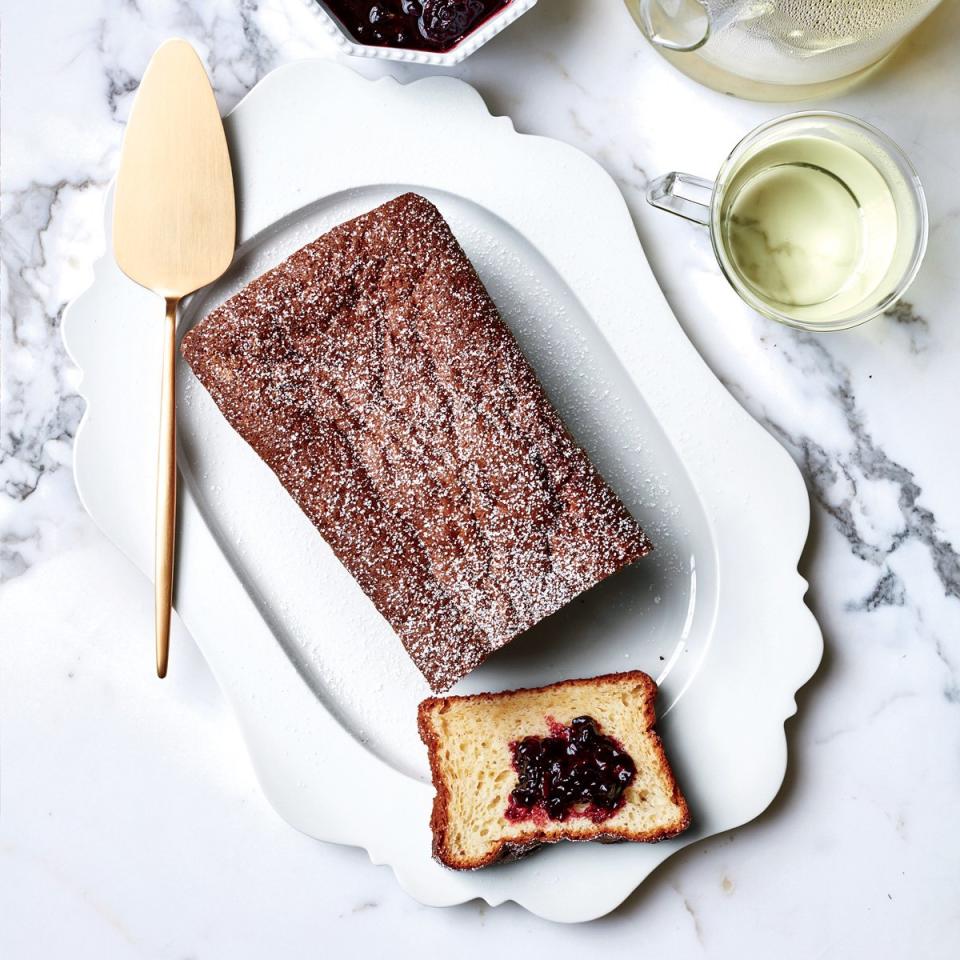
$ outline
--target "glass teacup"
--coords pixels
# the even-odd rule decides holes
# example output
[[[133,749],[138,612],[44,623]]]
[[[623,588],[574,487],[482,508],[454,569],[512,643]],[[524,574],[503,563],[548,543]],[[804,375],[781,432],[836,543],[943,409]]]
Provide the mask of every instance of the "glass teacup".
[[[855,118],[830,112],[801,112],[776,119],[753,130],[733,149],[713,182],[684,173],[670,173],[650,183],[647,195],[649,203],[709,227],[714,250],[722,271],[739,295],[759,313],[792,326],[817,331],[847,329],[881,314],[903,295],[919,268],[927,243],[928,219],[924,195],[918,176],[900,148],[881,131]]]

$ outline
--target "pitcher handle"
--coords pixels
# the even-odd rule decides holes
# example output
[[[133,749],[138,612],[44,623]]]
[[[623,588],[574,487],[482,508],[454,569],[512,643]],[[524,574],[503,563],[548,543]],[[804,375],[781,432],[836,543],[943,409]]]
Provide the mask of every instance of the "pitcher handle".
[[[712,198],[714,190],[714,181],[684,173],[672,172],[658,178],[650,183],[647,190],[647,200],[652,205],[704,226],[709,225]]]
[[[680,52],[694,51],[706,43],[710,35],[711,17],[707,0],[635,0],[639,13],[639,23],[649,40],[654,44],[668,50]]]

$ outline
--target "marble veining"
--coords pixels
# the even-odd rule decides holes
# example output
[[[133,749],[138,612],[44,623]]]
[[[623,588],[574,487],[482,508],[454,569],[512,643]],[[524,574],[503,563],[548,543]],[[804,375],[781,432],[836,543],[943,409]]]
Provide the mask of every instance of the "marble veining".
[[[924,316],[920,315],[908,300],[900,300],[886,311],[886,316],[907,329],[909,338],[909,348],[912,354],[919,354],[927,350],[930,344],[930,325]]]
[[[794,338],[797,347],[812,356],[815,365],[827,379],[830,392],[846,424],[850,441],[845,450],[830,450],[811,436],[795,435],[771,418],[765,418],[769,427],[796,455],[814,495],[847,541],[850,549],[856,556],[879,567],[906,541],[913,538],[926,546],[945,595],[960,599],[960,554],[939,530],[933,513],[919,503],[922,491],[912,470],[894,460],[877,445],[866,426],[864,413],[859,407],[849,373],[831,356],[821,337],[803,332]],[[891,524],[889,515],[879,524],[858,498],[860,487],[873,482],[886,482],[894,488],[898,518]]]
[[[738,401],[784,445],[803,471],[813,502],[813,532],[800,568],[828,643],[824,667],[799,697],[799,716],[788,725],[791,759],[782,795],[758,822],[675,856],[617,913],[595,924],[566,930],[533,920],[511,907],[428,911],[404,897],[389,874],[356,851],[318,845],[286,829],[260,799],[219,693],[183,635],[182,673],[161,689],[141,675],[130,637],[149,631],[149,588],[92,529],[71,486],[71,447],[83,409],[58,330],[64,306],[88,284],[102,247],[103,204],[136,83],[155,45],[171,34],[191,39],[207,63],[222,110],[230,109],[269,69],[304,56],[336,56],[332,43],[303,0],[51,0],[39,16],[33,4],[1,0],[0,357],[0,628],[3,684],[5,810],[0,822],[0,910],[17,919],[0,933],[4,957],[62,955],[72,942],[104,956],[261,956],[283,942],[285,956],[314,956],[320,928],[329,947],[374,952],[416,936],[420,950],[443,949],[453,935],[469,957],[525,942],[555,951],[629,947],[642,928],[646,948],[686,956],[895,956],[954,957],[960,942],[955,893],[960,880],[960,831],[957,826],[960,677],[960,389],[957,379],[960,225],[955,182],[960,130],[952,121],[960,95],[955,43],[960,4],[945,4],[867,83],[821,105],[860,116],[894,136],[918,167],[931,208],[931,241],[925,264],[907,300],[864,328],[830,336],[796,333],[752,315],[718,274],[706,232],[645,205],[647,180],[675,168],[711,177],[742,133],[791,107],[740,102],[692,85],[642,44],[625,9],[613,0],[546,0],[452,72],[476,85],[494,113],[510,114],[519,130],[569,140],[606,166],[627,200],[654,271],[687,335]],[[393,75],[404,82],[442,71],[366,60],[351,64],[367,76]],[[143,905],[160,900],[170,907],[160,919]],[[163,798],[164,821],[151,820],[158,796]]]

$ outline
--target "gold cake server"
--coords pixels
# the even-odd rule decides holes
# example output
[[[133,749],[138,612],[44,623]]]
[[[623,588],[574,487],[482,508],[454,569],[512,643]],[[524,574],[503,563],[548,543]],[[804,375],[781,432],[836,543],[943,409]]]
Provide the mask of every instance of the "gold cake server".
[[[177,313],[180,299],[221,276],[233,258],[236,231],[234,187],[230,160],[221,119],[204,67],[189,43],[176,39],[165,42],[155,53],[139,86],[125,134],[114,198],[113,243],[116,262],[127,276],[166,300],[164,329],[156,500],[155,584],[156,661],[159,678],[167,674],[173,574],[176,502],[175,360]]]

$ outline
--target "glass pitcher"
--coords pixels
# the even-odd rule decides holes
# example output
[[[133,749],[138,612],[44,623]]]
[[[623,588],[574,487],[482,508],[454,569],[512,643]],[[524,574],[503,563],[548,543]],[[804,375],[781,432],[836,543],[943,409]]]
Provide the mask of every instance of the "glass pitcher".
[[[878,63],[939,4],[940,0],[625,0],[628,7],[644,34],[669,61],[693,78],[723,92],[752,99],[791,100],[832,94],[858,79]]]

